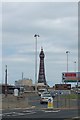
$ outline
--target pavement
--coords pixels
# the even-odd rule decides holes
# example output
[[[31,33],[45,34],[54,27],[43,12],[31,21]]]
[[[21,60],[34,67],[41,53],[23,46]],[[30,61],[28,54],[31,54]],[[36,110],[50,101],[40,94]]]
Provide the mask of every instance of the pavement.
[[[2,115],[3,118],[65,118],[65,119],[69,118],[67,119],[72,118],[70,119],[75,118],[80,118],[78,115],[78,111],[74,109],[75,110],[69,110],[71,109],[67,110],[60,110],[58,109],[54,110],[56,109],[50,110],[52,109],[46,110],[48,109],[43,110],[37,109],[30,109],[32,108],[28,109],[29,108],[25,109],[19,109],[7,110],[3,110]]]

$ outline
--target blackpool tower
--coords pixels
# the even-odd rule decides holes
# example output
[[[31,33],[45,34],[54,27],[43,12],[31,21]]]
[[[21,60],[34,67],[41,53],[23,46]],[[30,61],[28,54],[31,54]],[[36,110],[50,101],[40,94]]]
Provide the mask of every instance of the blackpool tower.
[[[39,74],[38,77],[38,83],[45,83],[43,84],[47,85],[45,75],[45,71],[44,64],[44,60],[45,54],[44,56],[43,48],[41,46],[41,51],[39,55],[40,59]]]

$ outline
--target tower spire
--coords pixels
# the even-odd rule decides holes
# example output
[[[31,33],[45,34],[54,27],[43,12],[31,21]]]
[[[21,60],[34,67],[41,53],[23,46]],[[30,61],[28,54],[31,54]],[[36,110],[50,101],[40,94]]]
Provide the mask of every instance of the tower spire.
[[[41,45],[41,51],[43,51],[43,47]]]
[[[40,60],[39,72],[38,79],[38,83],[44,83],[46,85],[45,70],[44,65],[44,59],[45,55],[44,54],[43,47],[41,47],[40,56],[39,54]]]

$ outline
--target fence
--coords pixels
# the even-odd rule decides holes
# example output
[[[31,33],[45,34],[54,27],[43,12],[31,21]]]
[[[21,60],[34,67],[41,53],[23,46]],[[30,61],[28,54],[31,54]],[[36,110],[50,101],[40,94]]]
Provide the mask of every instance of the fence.
[[[80,106],[78,104],[80,103],[79,96],[75,94],[69,94],[67,95],[57,95],[54,99],[54,107],[57,108],[78,108]]]

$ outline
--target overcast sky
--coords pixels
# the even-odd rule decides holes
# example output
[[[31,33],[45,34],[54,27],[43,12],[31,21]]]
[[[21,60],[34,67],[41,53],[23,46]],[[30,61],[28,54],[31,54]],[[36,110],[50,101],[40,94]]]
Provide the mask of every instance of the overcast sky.
[[[78,55],[78,4],[74,2],[70,3],[57,2],[57,3],[53,2],[48,3],[46,2],[42,3],[40,2],[33,3],[35,2],[27,3],[28,2],[22,3],[18,3],[20,2],[14,3],[16,2],[12,3],[8,2],[10,3],[3,3],[2,6],[2,33],[3,44],[2,48],[3,52],[3,83],[4,81],[5,65],[9,66],[8,67],[8,83],[10,84],[14,84],[15,80],[21,79],[22,77],[22,72],[24,73],[24,77],[27,78],[31,78],[34,84],[35,78],[35,41],[34,34],[39,34],[40,36],[37,41],[38,42],[37,51],[38,49],[37,56],[38,62],[37,67],[38,71],[36,72],[39,72],[39,55],[41,47],[42,46],[44,51],[45,57],[44,61],[45,63],[45,68],[46,80],[48,84],[52,86],[56,83],[61,83],[62,81],[62,72],[66,72],[67,68],[67,59],[66,50],[70,51],[69,56],[69,71],[73,73],[75,69],[75,65],[74,61],[76,61],[76,69],[77,71]]]

